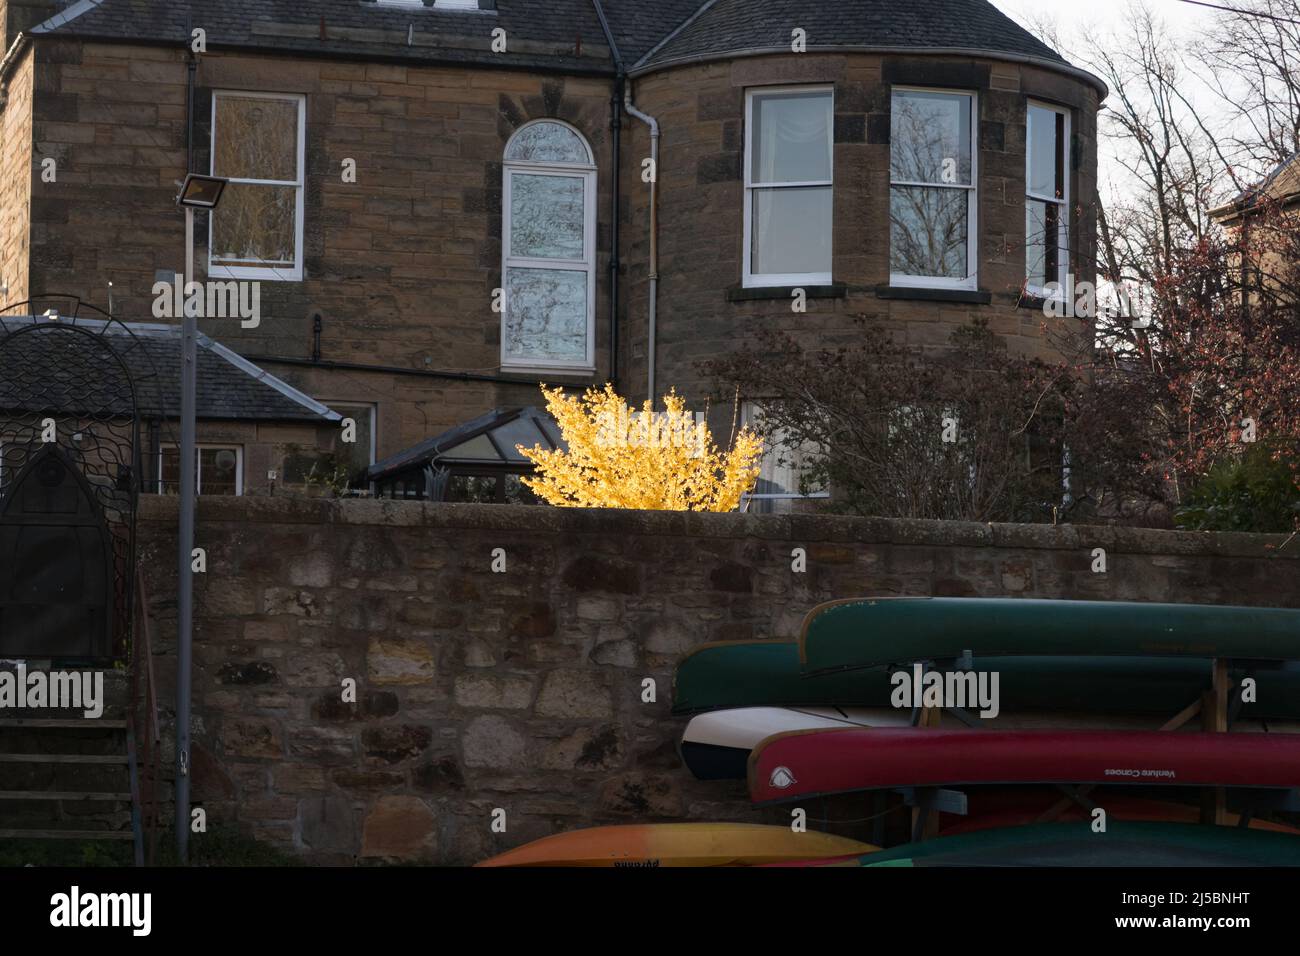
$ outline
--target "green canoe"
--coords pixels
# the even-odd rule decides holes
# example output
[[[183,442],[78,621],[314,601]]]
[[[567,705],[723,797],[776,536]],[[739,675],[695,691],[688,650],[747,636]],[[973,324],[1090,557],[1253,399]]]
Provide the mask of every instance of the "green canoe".
[[[1198,694],[1211,686],[1211,662],[1208,658],[1030,656],[973,659],[975,670],[993,670],[999,674],[999,699],[1002,712],[1044,711],[1063,712],[1110,711],[1137,714],[1173,714],[1190,704]],[[807,676],[800,669],[799,650],[796,642],[746,641],[703,644],[681,660],[675,674],[673,713],[691,714],[720,709],[759,706],[800,707],[889,707],[892,688],[887,667],[880,667]],[[1240,716],[1249,720],[1300,720],[1300,664],[1288,664],[1276,669],[1261,668],[1252,672],[1257,682],[1257,702],[1243,705]],[[1240,666],[1229,669],[1237,681],[1247,672]]]
[[[1089,822],[1041,824],[985,831],[903,845],[860,857],[863,867],[1018,866],[1300,866],[1300,836],[1276,832],[1194,824],[1111,821],[1105,833],[1094,833]]]
[[[805,672],[812,673],[916,661],[957,659],[968,651],[977,657],[1012,655],[1165,656],[1271,661],[1300,661],[1300,609],[1145,603],[966,598],[864,598],[829,602],[811,610],[804,622],[799,648]]]

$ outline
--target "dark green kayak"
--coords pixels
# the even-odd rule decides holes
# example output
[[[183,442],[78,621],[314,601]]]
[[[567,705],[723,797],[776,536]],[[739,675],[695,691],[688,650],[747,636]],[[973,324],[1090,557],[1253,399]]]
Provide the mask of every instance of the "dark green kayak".
[[[968,651],[977,657],[1012,655],[1161,656],[1266,661],[1300,661],[1300,609],[1145,603],[967,598],[865,598],[831,602],[817,607],[806,617],[799,645],[805,672],[812,673],[917,661],[956,659]]]
[[[1030,656],[973,659],[975,670],[993,670],[999,673],[999,698],[1002,711],[1105,712],[1172,715],[1186,706],[1211,685],[1211,662],[1208,658]],[[797,642],[747,641],[703,645],[682,659],[675,674],[673,713],[690,714],[719,709],[758,706],[805,707],[890,707],[891,687],[888,668],[880,667],[803,676]],[[1260,668],[1252,672],[1257,682],[1257,702],[1244,705],[1240,717],[1255,720],[1300,720],[1300,662],[1273,669]],[[1241,666],[1231,668],[1231,675],[1239,681],[1247,671]]]
[[[1300,866],[1300,836],[1276,832],[1194,824],[1111,821],[1106,833],[1094,833],[1089,822],[1042,824],[984,831],[909,844],[862,856],[860,862],[863,867],[888,866],[940,867],[954,866]]]

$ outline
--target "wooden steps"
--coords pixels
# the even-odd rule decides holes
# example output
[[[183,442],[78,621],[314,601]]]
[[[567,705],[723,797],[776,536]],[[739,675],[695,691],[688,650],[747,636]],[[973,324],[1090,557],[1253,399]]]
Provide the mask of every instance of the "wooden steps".
[[[56,754],[42,753],[37,754],[11,753],[0,753],[0,763],[48,763],[71,764],[107,764],[124,765],[128,763],[128,755],[93,755],[60,753]]]
[[[0,711],[0,775],[8,785],[0,791],[0,840],[130,841],[135,837],[131,827],[121,828],[126,813],[136,810],[128,786],[130,762],[129,725],[124,716],[128,704],[126,683],[118,677],[105,681],[105,716],[87,719],[81,712],[61,709]]]
[[[59,791],[29,790],[0,791],[0,800],[63,801],[96,801],[131,802],[131,794],[127,792]]]
[[[127,729],[126,720],[73,718],[64,719],[34,718],[0,718],[0,728],[64,729],[107,730]]]
[[[12,829],[0,829],[0,839],[70,839],[81,840],[134,840],[134,834],[129,830],[110,830]]]

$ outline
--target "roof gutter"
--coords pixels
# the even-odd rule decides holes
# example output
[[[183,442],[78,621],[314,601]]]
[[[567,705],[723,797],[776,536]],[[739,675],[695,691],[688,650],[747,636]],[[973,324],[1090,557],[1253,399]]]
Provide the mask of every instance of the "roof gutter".
[[[1058,72],[1087,83],[1097,90],[1104,100],[1111,91],[1104,81],[1096,75],[1067,63],[1030,55],[970,48],[929,48],[862,45],[808,46],[808,53],[861,53],[887,55],[975,57],[1037,67]],[[670,68],[721,60],[728,60],[791,53],[787,45],[722,52],[711,52],[670,58],[647,65],[646,61],[655,51],[651,51],[628,71],[629,77],[637,78]]]
[[[624,106],[628,113],[649,126],[651,141],[650,212],[649,233],[649,289],[647,345],[647,398],[653,410],[657,401],[656,388],[657,293],[658,283],[658,190],[659,150],[660,130],[658,122],[654,117],[637,109],[633,102],[632,84],[629,80],[624,92]]]

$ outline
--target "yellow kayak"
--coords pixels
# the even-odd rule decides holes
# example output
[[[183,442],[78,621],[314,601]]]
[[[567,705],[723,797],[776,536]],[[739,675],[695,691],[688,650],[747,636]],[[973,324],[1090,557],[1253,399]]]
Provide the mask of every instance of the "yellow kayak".
[[[816,831],[794,832],[790,827],[731,823],[675,823],[608,826],[572,831],[545,837],[477,864],[481,867],[551,866],[556,867],[697,867],[750,866],[836,857],[857,856],[877,851],[879,847]]]

